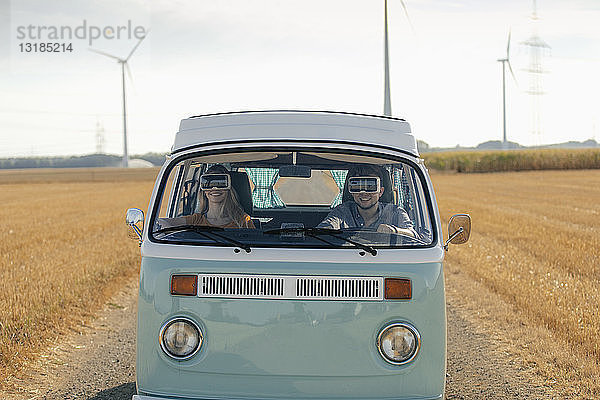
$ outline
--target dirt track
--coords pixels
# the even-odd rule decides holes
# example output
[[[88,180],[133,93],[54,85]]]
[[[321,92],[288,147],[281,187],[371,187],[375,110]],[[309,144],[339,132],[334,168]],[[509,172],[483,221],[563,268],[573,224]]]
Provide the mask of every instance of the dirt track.
[[[2,398],[17,399],[130,399],[135,392],[135,376],[136,282],[131,282],[107,303],[96,319],[82,329],[82,333],[74,333],[51,349],[33,367],[28,377],[11,381],[16,390],[3,394]],[[519,360],[513,360],[506,352],[500,351],[488,333],[482,332],[472,308],[478,305],[466,303],[465,298],[457,296],[466,288],[477,291],[477,286],[457,271],[446,275],[448,290],[448,350],[447,399],[538,399],[557,398],[548,387],[542,386],[532,372],[524,368]],[[472,293],[472,297],[482,296],[493,297],[492,293]]]

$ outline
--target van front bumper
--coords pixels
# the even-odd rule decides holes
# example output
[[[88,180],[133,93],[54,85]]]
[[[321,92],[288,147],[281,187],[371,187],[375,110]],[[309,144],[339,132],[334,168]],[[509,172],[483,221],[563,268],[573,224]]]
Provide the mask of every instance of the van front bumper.
[[[160,397],[141,395],[133,395],[132,400],[175,400],[178,398],[168,397]],[[440,396],[432,397],[405,398],[391,399],[383,399],[386,400],[443,400],[445,396],[441,395]],[[249,400],[247,397],[243,400]],[[305,399],[308,400],[316,400],[314,399]],[[236,400],[234,399],[226,399],[228,400]],[[185,400],[182,397],[181,400]]]

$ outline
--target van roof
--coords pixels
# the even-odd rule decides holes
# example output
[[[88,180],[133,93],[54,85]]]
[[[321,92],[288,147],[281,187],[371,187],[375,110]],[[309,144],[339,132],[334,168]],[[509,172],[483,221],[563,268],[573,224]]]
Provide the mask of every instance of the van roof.
[[[181,121],[172,149],[173,153],[207,144],[231,142],[306,140],[310,141],[321,140],[331,142],[341,142],[364,144],[390,148],[418,156],[417,143],[411,132],[409,123],[402,119],[380,116],[340,112],[318,111],[247,111],[194,116]]]

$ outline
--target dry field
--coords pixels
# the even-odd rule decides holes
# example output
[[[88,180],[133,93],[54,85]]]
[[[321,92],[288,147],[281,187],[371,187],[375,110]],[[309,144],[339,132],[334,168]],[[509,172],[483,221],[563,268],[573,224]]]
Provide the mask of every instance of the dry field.
[[[549,385],[561,392],[565,398],[595,398],[600,392],[600,170],[581,170],[577,171],[547,171],[480,174],[434,174],[433,179],[442,219],[457,212],[469,212],[473,220],[473,231],[469,245],[451,247],[447,259],[446,281],[455,298],[464,298],[473,312],[479,315],[483,330],[493,335],[501,348],[521,360],[524,368],[531,368]],[[503,314],[468,290],[460,292],[462,274],[487,290],[500,296],[512,308]]]
[[[124,218],[127,207],[146,209],[157,170],[140,170],[96,169],[92,170],[36,170],[4,171],[0,172],[0,218],[3,222],[0,232],[0,383],[9,374],[14,372],[67,329],[82,325],[90,315],[125,278],[137,274],[139,259],[139,249],[136,242],[128,239]],[[22,183],[7,183],[18,179]],[[42,181],[52,181],[55,183],[36,183]]]
[[[137,181],[153,181],[158,173],[159,168],[132,169],[110,168],[68,168],[56,169],[33,168],[29,169],[10,169],[0,170],[0,184],[17,183],[47,183],[70,182],[114,182]]]
[[[474,220],[471,241],[465,246],[452,246],[448,254],[446,275],[449,292],[459,308],[475,315],[482,331],[487,333],[509,357],[536,373],[542,382],[573,398],[593,398],[600,390],[600,170],[581,170],[478,174],[434,174],[433,178],[442,218],[457,212],[469,212]],[[139,251],[135,241],[128,240],[123,220],[125,209],[133,206],[146,209],[156,171],[103,170],[33,171],[17,172],[23,183],[14,183],[14,173],[0,172],[0,216],[5,223],[0,230],[0,383],[67,330],[82,325],[120,284],[138,273]],[[481,294],[491,292],[510,306],[502,309]]]

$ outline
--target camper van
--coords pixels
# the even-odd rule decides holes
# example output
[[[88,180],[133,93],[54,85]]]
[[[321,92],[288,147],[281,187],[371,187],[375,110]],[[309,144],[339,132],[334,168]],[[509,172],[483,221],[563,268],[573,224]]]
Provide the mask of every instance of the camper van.
[[[468,241],[471,224],[468,214],[452,216],[444,239],[432,183],[407,122],[398,118],[335,112],[265,111],[201,115],[182,120],[171,151],[157,177],[146,215],[139,209],[127,209],[126,220],[141,247],[137,332],[136,400],[181,399],[443,399],[446,371],[446,313],[443,260],[449,243],[459,244]]]

